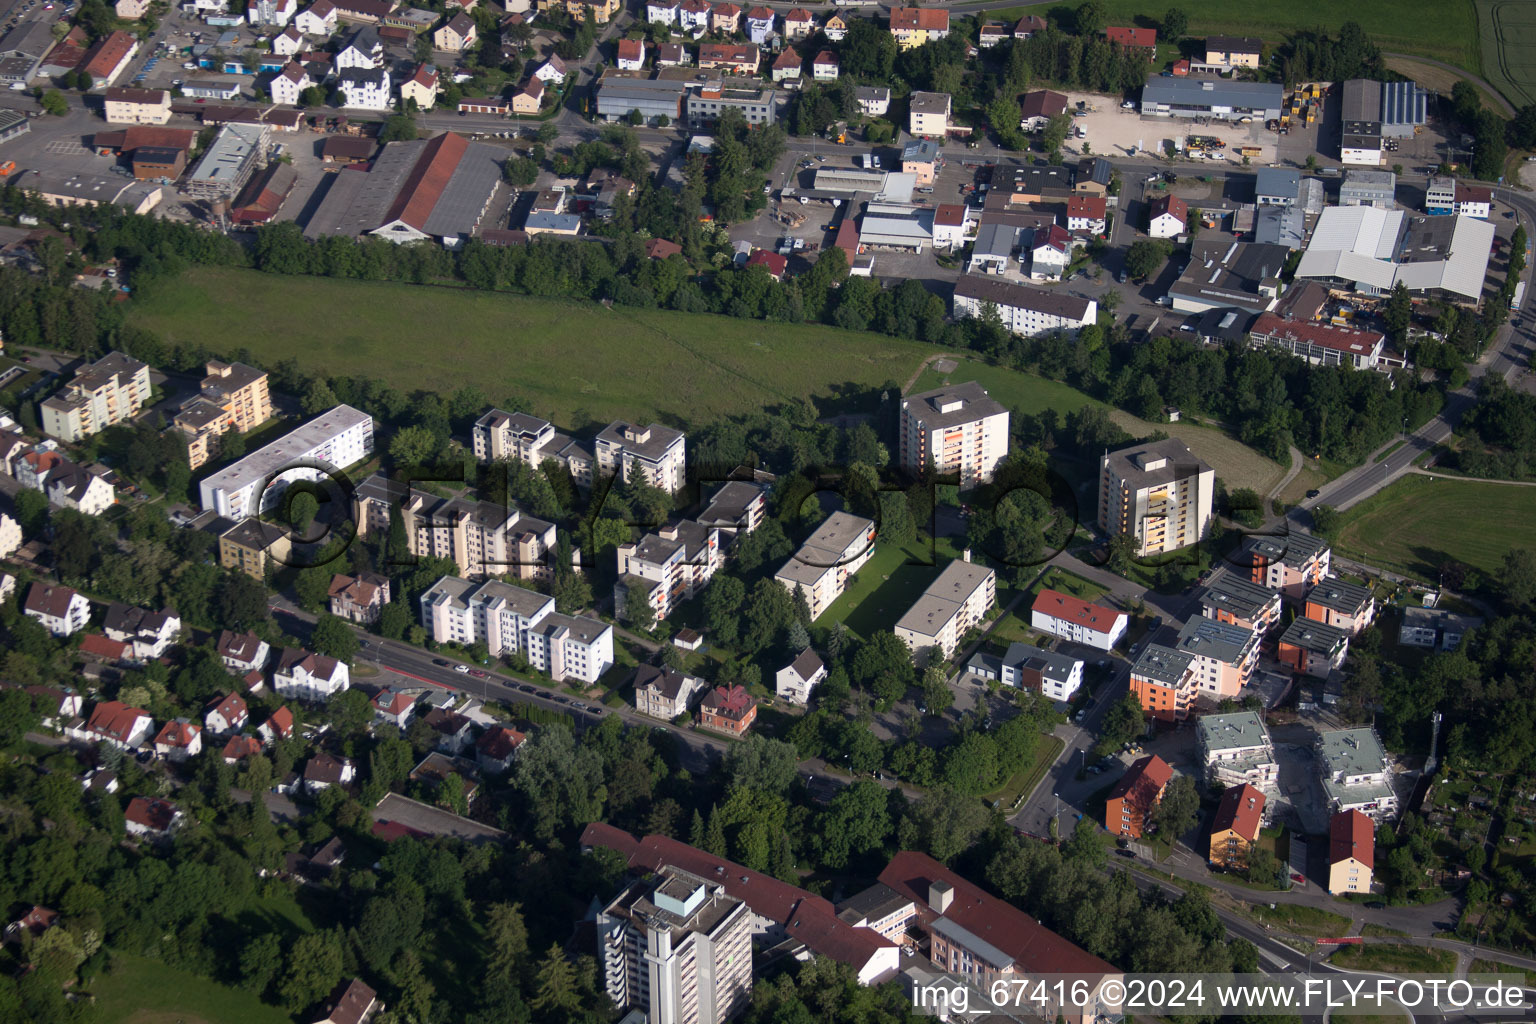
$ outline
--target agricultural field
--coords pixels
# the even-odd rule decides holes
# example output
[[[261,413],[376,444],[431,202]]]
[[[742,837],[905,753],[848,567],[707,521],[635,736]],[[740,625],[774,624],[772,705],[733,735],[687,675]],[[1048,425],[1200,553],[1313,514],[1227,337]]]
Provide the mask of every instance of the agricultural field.
[[[1536,6],[1515,0],[1475,0],[1476,19],[1484,75],[1513,105],[1522,106],[1536,101]]]
[[[631,309],[464,290],[265,274],[248,270],[198,268],[136,303],[130,320],[167,340],[231,350],[243,346],[269,364],[296,357],[306,369],[328,374],[376,376],[405,391],[425,388],[445,393],[472,383],[496,403],[512,402],[575,433],[596,429],[618,418],[690,425],[803,397],[822,399],[908,380],[932,346],[828,327],[779,324],[715,316]]]
[[[1486,574],[1497,573],[1505,553],[1516,547],[1536,547],[1536,489],[1521,485],[1429,477],[1414,473],[1344,513],[1335,548],[1339,553],[1434,580],[1441,564],[1453,558]],[[1499,530],[1468,530],[1468,522],[1500,523]]]

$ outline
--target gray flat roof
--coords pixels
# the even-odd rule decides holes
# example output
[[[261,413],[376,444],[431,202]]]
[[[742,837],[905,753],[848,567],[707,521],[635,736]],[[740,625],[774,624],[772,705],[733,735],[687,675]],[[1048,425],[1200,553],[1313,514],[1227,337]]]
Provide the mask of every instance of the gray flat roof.
[[[490,580],[480,585],[473,595],[477,600],[501,600],[506,602],[514,613],[530,619],[554,600],[550,596],[499,580]]]
[[[1257,712],[1245,711],[1228,714],[1208,715],[1199,718],[1197,724],[1201,746],[1209,752],[1272,746],[1271,740],[1262,718]]]
[[[1178,106],[1228,106],[1247,109],[1263,109],[1278,108],[1282,105],[1284,89],[1279,83],[1265,83],[1170,77],[1165,78],[1158,75],[1149,78],[1143,87],[1142,102]]]
[[[1002,664],[1021,667],[1028,666],[1038,670],[1046,677],[1063,681],[1069,678],[1074,668],[1079,664],[1079,660],[1063,654],[1015,641],[1009,644],[1007,651],[1000,660]]]
[[[1292,169],[1266,167],[1258,170],[1255,181],[1255,194],[1262,196],[1269,195],[1298,196],[1300,185],[1300,172]]]
[[[1154,486],[1208,472],[1212,468],[1196,456],[1189,447],[1173,436],[1161,440],[1118,450],[1107,454],[1108,467],[1122,480],[1140,489]]]
[[[994,575],[993,570],[964,560],[957,560],[951,562],[902,617],[897,624],[897,629],[905,629],[924,636],[935,636],[956,615],[967,600]]]
[[[1316,741],[1319,756],[1330,774],[1354,775],[1371,774],[1383,771],[1386,760],[1386,751],[1372,728],[1358,728],[1321,732]]]
[[[1236,663],[1249,651],[1254,639],[1254,631],[1250,628],[1202,616],[1196,616],[1189,619],[1179,633],[1177,649],[1189,654],[1213,659],[1226,663]]]
[[[1190,655],[1159,644],[1149,644],[1141,654],[1132,669],[1132,674],[1171,687],[1177,687],[1190,671],[1193,659]]]
[[[1279,602],[1279,593],[1236,574],[1223,567],[1211,574],[1200,594],[1200,602],[1203,607],[1212,607],[1243,619],[1253,619],[1268,606]]]
[[[1325,656],[1330,657],[1347,641],[1347,634],[1343,631],[1314,620],[1305,618],[1294,619],[1280,638],[1280,643]]]
[[[216,489],[234,491],[277,472],[337,435],[371,418],[368,414],[346,405],[339,405],[200,482],[205,491]]]
[[[1314,586],[1306,593],[1306,602],[1346,614],[1353,615],[1361,610],[1374,599],[1370,588],[1327,578]]]
[[[1248,550],[1250,554],[1259,558],[1267,565],[1279,562],[1294,568],[1300,568],[1330,547],[1327,541],[1300,530],[1294,530],[1283,536],[1256,536],[1249,539]]]
[[[1007,412],[1001,404],[991,398],[985,388],[974,380],[908,396],[903,402],[903,407],[930,429],[952,426]]]

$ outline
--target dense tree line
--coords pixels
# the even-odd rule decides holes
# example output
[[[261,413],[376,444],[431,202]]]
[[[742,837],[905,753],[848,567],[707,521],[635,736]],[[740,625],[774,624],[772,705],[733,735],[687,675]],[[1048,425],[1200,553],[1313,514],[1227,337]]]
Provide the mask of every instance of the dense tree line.
[[[1380,79],[1385,77],[1386,71],[1380,51],[1358,23],[1352,21],[1342,24],[1336,39],[1322,29],[1293,33],[1279,54],[1279,64],[1282,78],[1287,87],[1310,82],[1342,82],[1348,79],[1363,78]]]
[[[1458,449],[1446,454],[1441,459],[1470,474],[1481,477],[1522,479],[1530,476],[1536,463],[1536,397],[1512,388],[1498,375],[1488,375],[1481,380],[1477,403],[1466,414],[1457,428],[1464,442]]]

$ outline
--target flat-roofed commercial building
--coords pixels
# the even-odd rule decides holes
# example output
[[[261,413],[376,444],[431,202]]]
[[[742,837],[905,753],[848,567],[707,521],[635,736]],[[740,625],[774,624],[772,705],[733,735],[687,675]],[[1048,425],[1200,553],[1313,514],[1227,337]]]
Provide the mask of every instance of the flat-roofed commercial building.
[[[1126,534],[1135,537],[1138,557],[1173,551],[1194,544],[1202,538],[1211,518],[1214,489],[1214,470],[1174,437],[1105,454],[1101,459],[1098,524],[1110,537]]]
[[[1140,113],[1144,116],[1191,118],[1207,117],[1238,121],[1245,116],[1259,121],[1280,118],[1284,97],[1282,84],[1158,76],[1149,77],[1142,89]]]
[[[902,400],[899,455],[899,466],[909,474],[920,475],[932,470],[939,474],[958,474],[960,489],[966,489],[992,480],[995,467],[1006,457],[1009,443],[1009,412],[977,382],[972,381],[908,396]]]
[[[820,525],[776,575],[775,579],[792,593],[803,593],[809,607],[812,621],[819,617],[846,588],[847,580],[867,562],[875,548],[875,522],[843,511],[835,511]]]
[[[685,82],[667,79],[653,79],[608,71],[597,82],[597,116],[609,122],[626,120],[633,111],[639,111],[646,124],[656,124],[662,116],[674,123],[681,123],[683,116],[683,101],[688,89]]]
[[[922,662],[928,648],[938,648],[942,659],[948,658],[968,631],[981,623],[996,600],[996,575],[993,570],[964,559],[951,562],[896,624],[894,631]]]
[[[739,111],[749,126],[761,126],[775,123],[776,117],[777,93],[773,89],[726,85],[717,81],[689,90],[685,102],[686,114],[690,125],[704,125],[717,122],[725,110],[734,109]]]
[[[202,508],[232,519],[258,515],[275,507],[285,487],[300,480],[321,481],[326,477],[321,465],[335,471],[360,462],[373,453],[374,427],[371,416],[346,405],[339,405],[237,462],[203,479],[199,485]]]

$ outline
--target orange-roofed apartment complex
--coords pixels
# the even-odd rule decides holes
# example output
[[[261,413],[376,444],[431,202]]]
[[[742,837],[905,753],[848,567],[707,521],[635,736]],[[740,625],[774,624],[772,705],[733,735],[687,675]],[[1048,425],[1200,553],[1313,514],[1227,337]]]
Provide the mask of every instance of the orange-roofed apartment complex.
[[[1128,627],[1128,616],[1123,612],[1115,611],[1051,589],[1044,589],[1037,595],[1031,610],[1031,627],[1071,641],[1108,651],[1124,636]]]
[[[1171,767],[1157,755],[1149,755],[1136,761],[1114,787],[1106,803],[1105,814],[1105,827],[1111,834],[1132,838],[1140,838],[1146,830],[1151,812],[1158,804],[1173,773]]]
[[[1329,865],[1328,884],[1329,892],[1335,895],[1352,892],[1369,892],[1372,886],[1374,862],[1374,822],[1357,809],[1335,814],[1329,821]]]
[[[1263,793],[1251,785],[1244,784],[1224,792],[1212,823],[1210,835],[1209,860],[1211,864],[1232,869],[1247,868],[1248,852],[1258,838],[1266,799]]]
[[[904,50],[946,38],[950,28],[950,15],[948,10],[932,8],[894,7],[891,12],[890,28],[900,50]]]

